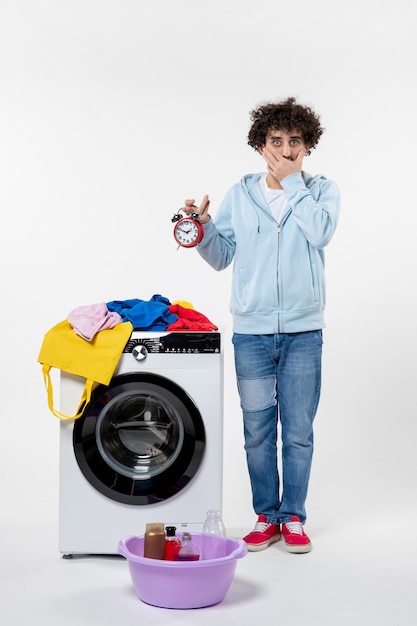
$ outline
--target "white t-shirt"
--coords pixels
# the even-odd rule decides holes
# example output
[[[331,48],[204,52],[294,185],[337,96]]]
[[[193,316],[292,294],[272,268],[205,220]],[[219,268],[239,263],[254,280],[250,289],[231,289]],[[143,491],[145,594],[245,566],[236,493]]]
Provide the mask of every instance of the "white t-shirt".
[[[264,175],[260,178],[259,182],[263,195],[274,218],[279,225],[287,209],[287,198],[285,190],[276,189],[272,189],[268,187],[266,180],[266,175]]]

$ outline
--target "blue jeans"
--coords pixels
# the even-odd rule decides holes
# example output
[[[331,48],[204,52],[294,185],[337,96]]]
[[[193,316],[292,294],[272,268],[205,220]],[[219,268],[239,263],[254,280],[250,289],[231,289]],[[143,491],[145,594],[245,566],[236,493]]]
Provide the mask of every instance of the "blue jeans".
[[[252,490],[253,506],[257,515],[264,514],[267,521],[277,524],[288,522],[294,514],[304,523],[306,518],[305,502],[307,495],[313,451],[313,421],[317,410],[320,394],[321,380],[322,331],[316,331],[286,334],[260,335],[233,334],[236,373],[243,417],[246,456]],[[278,418],[281,425],[282,455],[282,490],[278,467]]]

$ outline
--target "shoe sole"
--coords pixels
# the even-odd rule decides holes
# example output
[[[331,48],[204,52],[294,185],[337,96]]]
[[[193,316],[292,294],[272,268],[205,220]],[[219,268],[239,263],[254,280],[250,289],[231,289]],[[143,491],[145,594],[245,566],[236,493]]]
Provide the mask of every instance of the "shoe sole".
[[[311,543],[304,545],[295,545],[286,543],[284,539],[284,544],[286,549],[288,552],[298,554],[307,553],[311,551],[312,547]]]
[[[255,552],[263,550],[270,546],[272,544],[280,540],[282,536],[278,535],[262,543],[258,544],[253,544],[247,543],[247,547],[248,551],[253,552]]]

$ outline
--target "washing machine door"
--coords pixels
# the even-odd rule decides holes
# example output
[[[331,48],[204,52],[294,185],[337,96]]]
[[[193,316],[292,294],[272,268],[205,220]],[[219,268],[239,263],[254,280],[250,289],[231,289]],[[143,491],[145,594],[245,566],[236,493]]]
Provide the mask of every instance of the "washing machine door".
[[[133,505],[147,505],[166,500],[184,489],[196,474],[204,456],[205,446],[205,434],[203,421],[200,412],[186,391],[169,379],[155,374],[142,373],[121,375],[114,378],[108,387],[101,386],[97,388],[82,417],[74,422],[73,440],[75,456],[81,471],[94,488],[104,495],[116,501]]]

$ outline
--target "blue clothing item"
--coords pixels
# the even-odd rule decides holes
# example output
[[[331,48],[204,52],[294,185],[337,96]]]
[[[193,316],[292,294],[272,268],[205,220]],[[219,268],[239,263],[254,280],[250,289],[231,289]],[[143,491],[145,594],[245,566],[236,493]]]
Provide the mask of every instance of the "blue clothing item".
[[[307,494],[313,451],[313,422],[319,402],[321,383],[322,331],[318,330],[304,333],[264,335],[234,334],[235,365],[243,415],[246,456],[251,483],[254,509],[257,515],[264,514],[267,521],[277,524],[288,522],[294,514],[304,523],[306,518],[305,502]],[[278,419],[281,424],[282,454],[282,490],[278,467],[278,451],[277,447]]]
[[[169,307],[171,303],[166,297],[156,294],[148,301],[137,299],[130,299],[122,301],[113,301],[107,303],[107,308],[111,311],[117,312],[122,317],[123,321],[129,321],[132,323],[134,330],[153,331],[162,330],[166,330],[168,325],[177,321],[178,316],[170,312]]]
[[[306,173],[295,173],[283,179],[281,184],[287,194],[288,208],[280,224],[275,221],[264,199],[259,183],[262,174],[249,174],[228,191],[214,218],[204,225],[204,238],[197,248],[200,255],[216,270],[223,270],[234,260],[230,310],[233,316],[233,329],[235,333],[252,334],[267,334],[301,332],[324,328],[325,286],[324,266],[325,262],[323,249],[331,240],[337,224],[340,208],[340,196],[337,184],[321,176],[313,177]]]

